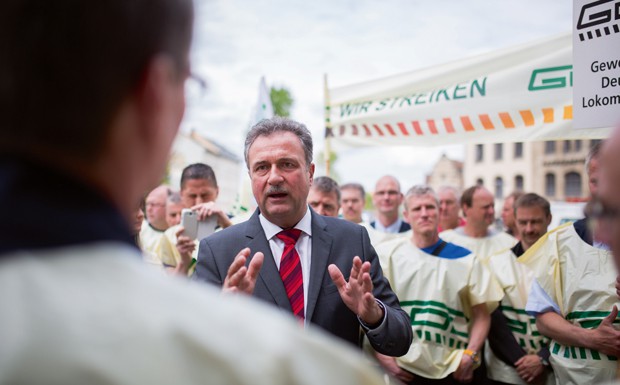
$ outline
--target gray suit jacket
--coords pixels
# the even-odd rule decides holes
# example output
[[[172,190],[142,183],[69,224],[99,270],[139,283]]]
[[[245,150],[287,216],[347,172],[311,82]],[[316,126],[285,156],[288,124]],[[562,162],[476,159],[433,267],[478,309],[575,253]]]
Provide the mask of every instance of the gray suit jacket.
[[[383,354],[394,356],[402,356],[407,352],[412,342],[412,332],[409,316],[400,308],[398,299],[383,275],[376,252],[371,245],[366,229],[361,226],[340,219],[320,216],[312,210],[312,249],[310,278],[306,308],[306,317],[310,322],[343,339],[359,346],[361,342],[360,325],[358,318],[343,302],[327,271],[327,266],[332,263],[337,265],[347,280],[351,270],[353,257],[357,255],[364,261],[370,261],[372,266],[370,272],[374,287],[373,293],[385,306],[386,317],[384,327],[377,331],[370,331],[366,333],[374,349]],[[204,239],[200,243],[195,278],[218,285],[222,285],[232,261],[241,249],[249,247],[252,254],[259,251],[264,252],[265,258],[253,293],[255,297],[273,304],[292,314],[291,307],[272,254],[270,247],[260,223],[257,210],[249,220],[216,233]]]

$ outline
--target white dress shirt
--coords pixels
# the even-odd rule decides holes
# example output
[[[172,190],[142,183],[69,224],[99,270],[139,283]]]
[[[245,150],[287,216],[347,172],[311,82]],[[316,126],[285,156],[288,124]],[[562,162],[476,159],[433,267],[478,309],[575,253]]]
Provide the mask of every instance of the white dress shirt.
[[[381,232],[393,234],[398,234],[403,221],[402,221],[399,217],[395,222],[387,226],[383,226],[379,220],[375,220],[375,229]]]
[[[311,223],[312,218],[309,206],[304,216],[293,228],[301,230],[301,233],[295,247],[299,255],[302,269],[304,300],[304,312],[305,324],[309,323],[306,317],[308,294],[308,290],[310,277],[311,257],[312,254],[311,245],[312,234]],[[276,266],[279,271],[281,259],[285,245],[276,235],[284,229],[272,223],[264,217],[261,212],[258,217],[269,244]],[[367,331],[378,333],[385,327],[385,322],[387,315],[384,304],[380,300],[376,299],[377,303],[384,309],[384,315],[378,327],[371,329],[358,317],[362,327]]]
[[[311,223],[311,215],[310,210],[308,207],[305,215],[293,228],[301,230],[301,234],[295,246],[300,259],[303,281],[304,303],[304,318],[306,314],[311,262],[311,238],[312,234]],[[264,217],[261,212],[259,219],[266,237],[269,242],[270,247],[276,266],[279,270],[282,255],[286,244],[276,236],[279,233],[284,229],[272,223]]]

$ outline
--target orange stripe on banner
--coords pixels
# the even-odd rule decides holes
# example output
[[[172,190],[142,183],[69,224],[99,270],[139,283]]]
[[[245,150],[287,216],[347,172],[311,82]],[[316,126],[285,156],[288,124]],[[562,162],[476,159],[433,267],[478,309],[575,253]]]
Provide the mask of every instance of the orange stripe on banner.
[[[353,136],[358,136],[359,132],[359,131],[356,125],[353,124],[351,125],[353,130],[352,133]]]
[[[519,112],[524,122],[525,126],[530,126],[534,125],[535,122],[534,117],[531,111],[529,110],[523,110]]]
[[[444,118],[443,121],[444,125],[448,134],[449,132],[450,134],[455,133],[455,131],[454,127],[450,118]]]
[[[389,124],[384,124],[384,125],[390,134],[390,135],[395,136],[396,134],[391,125]]]
[[[421,129],[420,125],[418,121],[412,121],[412,124],[417,135],[423,136],[423,133]]]
[[[410,135],[404,123],[401,122],[397,123],[397,124],[403,134],[403,135],[408,136]]]
[[[554,121],[554,109],[552,108],[543,108],[542,110],[544,119],[543,122],[546,123],[553,123]]]
[[[506,112],[503,112],[498,114],[505,128],[515,128],[515,125],[513,121],[510,116],[510,114]]]
[[[491,130],[495,128],[488,114],[482,114],[480,115],[479,116],[480,120],[485,130]]]
[[[438,134],[438,131],[436,127],[435,122],[434,120],[427,120],[427,123],[429,127],[429,131],[434,135]]]
[[[367,136],[371,136],[372,134],[371,135],[371,130],[369,128],[366,124],[364,124],[362,125],[365,131],[366,135]]]
[[[463,126],[466,132],[476,131],[475,130],[475,129],[471,122],[470,118],[467,116],[461,116],[460,119]]]
[[[373,126],[376,130],[378,132],[379,136],[384,136],[384,133],[383,132],[378,125],[374,124]]]
[[[569,120],[573,119],[573,106],[571,105],[567,106],[565,106],[563,110],[564,110],[563,117],[564,120]]]
[[[346,129],[344,125],[341,125],[340,128],[340,136],[344,136],[345,134]]]

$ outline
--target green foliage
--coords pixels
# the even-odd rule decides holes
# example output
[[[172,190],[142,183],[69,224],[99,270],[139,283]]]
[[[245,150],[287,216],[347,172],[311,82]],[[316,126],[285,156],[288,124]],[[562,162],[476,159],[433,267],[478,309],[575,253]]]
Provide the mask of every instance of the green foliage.
[[[287,88],[283,87],[278,88],[272,87],[270,89],[270,97],[274,110],[274,115],[282,117],[290,117],[290,110],[294,103],[294,100],[290,92]]]
[[[338,173],[337,173],[335,169],[335,165],[338,159],[338,155],[334,152],[330,152],[330,177],[336,181],[336,182],[341,183],[340,177]],[[314,161],[315,164],[319,163],[324,166],[326,162],[325,161],[325,153],[324,151],[320,151],[315,158]]]
[[[374,206],[372,198],[373,198],[371,193],[370,192],[366,192],[365,201],[364,210],[369,211],[370,211],[374,210]]]

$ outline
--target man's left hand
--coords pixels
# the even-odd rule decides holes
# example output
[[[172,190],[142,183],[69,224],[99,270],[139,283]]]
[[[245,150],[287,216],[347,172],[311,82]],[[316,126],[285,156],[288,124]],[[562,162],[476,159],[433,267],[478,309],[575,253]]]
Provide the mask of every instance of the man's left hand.
[[[353,264],[348,283],[344,278],[343,274],[337,266],[333,264],[328,266],[328,271],[332,280],[336,286],[343,301],[349,309],[359,316],[359,317],[366,325],[376,325],[380,323],[384,316],[384,310],[378,304],[372,292],[373,286],[370,274],[371,263],[367,262],[362,263],[361,259],[356,255],[353,260]]]

